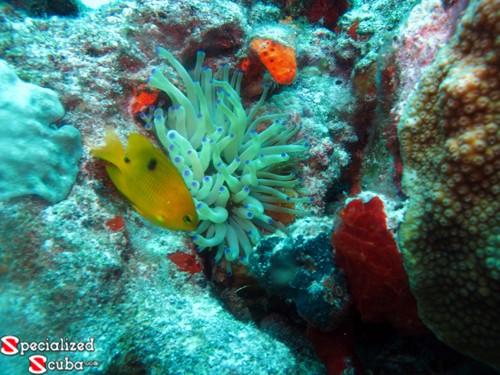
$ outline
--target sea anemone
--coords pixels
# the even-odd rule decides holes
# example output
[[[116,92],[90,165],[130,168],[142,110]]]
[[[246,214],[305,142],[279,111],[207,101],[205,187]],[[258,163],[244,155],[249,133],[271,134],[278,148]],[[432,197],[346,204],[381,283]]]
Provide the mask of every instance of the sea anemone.
[[[245,265],[261,235],[261,230],[272,232],[283,226],[267,214],[273,212],[295,215],[305,215],[306,211],[295,208],[295,203],[310,202],[311,198],[290,196],[284,193],[302,182],[292,167],[296,162],[290,155],[305,154],[309,147],[308,141],[293,141],[301,128],[285,113],[257,116],[270,87],[265,87],[260,99],[249,112],[244,110],[239,93],[242,76],[241,72],[235,71],[230,75],[228,66],[223,66],[214,76],[212,70],[202,65],[205,55],[203,51],[198,52],[195,68],[190,74],[171,53],[162,48],[158,48],[158,54],[169,62],[177,72],[184,86],[184,93],[157,69],[153,69],[148,80],[149,85],[163,91],[171,98],[172,106],[166,111],[158,107],[150,114],[141,116],[149,129],[154,128],[159,139],[183,177],[194,199],[201,224],[191,238],[200,251],[207,248],[216,248],[215,262],[226,259],[227,271],[231,273],[231,262],[238,261]]]

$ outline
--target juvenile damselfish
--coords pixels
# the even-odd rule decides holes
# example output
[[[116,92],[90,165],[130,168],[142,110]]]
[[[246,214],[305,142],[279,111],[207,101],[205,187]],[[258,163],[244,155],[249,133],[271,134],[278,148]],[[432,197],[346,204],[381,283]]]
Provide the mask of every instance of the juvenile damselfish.
[[[108,162],[106,169],[113,183],[124,196],[128,198],[134,207],[141,215],[154,224],[173,230],[196,230],[198,223],[198,218],[192,197],[182,177],[168,157],[145,137],[137,133],[129,134],[125,150],[115,130],[107,130],[106,135],[106,144],[91,150],[93,155]]]

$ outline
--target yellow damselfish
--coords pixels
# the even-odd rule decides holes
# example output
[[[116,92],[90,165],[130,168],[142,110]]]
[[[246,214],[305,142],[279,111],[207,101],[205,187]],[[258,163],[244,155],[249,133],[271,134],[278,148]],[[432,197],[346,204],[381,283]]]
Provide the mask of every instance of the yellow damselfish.
[[[145,137],[137,133],[129,134],[125,150],[115,130],[107,130],[106,135],[106,144],[91,150],[93,155],[108,162],[106,169],[113,183],[124,196],[128,198],[135,208],[141,215],[154,224],[173,230],[196,230],[198,223],[198,218],[192,197],[183,179],[169,158]]]

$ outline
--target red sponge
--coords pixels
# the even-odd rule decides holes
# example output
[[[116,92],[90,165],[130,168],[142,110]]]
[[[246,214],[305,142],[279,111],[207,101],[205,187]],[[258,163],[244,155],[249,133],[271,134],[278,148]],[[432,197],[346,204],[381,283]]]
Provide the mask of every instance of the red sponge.
[[[341,223],[335,230],[332,237],[338,266],[344,270],[353,296],[355,306],[364,322],[379,323],[389,323],[394,327],[410,334],[418,334],[426,331],[417,314],[416,300],[410,291],[407,274],[403,266],[402,259],[392,234],[387,227],[383,202],[377,197],[364,204],[360,198],[352,201],[340,212]]]

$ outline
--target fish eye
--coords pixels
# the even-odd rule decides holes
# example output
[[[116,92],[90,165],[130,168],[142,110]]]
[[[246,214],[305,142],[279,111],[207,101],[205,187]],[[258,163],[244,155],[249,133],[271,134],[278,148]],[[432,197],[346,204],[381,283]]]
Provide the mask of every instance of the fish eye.
[[[188,223],[192,223],[192,222],[191,218],[187,215],[183,217],[184,222]]]

